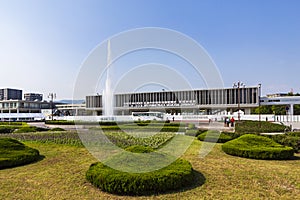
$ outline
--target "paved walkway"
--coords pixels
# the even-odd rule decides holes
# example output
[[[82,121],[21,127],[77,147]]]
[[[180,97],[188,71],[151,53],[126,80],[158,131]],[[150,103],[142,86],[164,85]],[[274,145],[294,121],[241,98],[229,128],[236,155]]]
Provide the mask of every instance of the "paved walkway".
[[[222,122],[210,122],[212,123],[208,123],[202,124],[204,123],[197,125],[197,128],[207,129],[214,130],[218,130],[226,132],[234,132],[234,127],[224,127],[224,123]]]

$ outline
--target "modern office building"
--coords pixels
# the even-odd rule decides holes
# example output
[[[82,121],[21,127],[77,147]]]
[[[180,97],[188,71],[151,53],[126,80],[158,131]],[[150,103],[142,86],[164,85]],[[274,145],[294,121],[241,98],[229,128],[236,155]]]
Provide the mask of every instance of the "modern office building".
[[[43,118],[43,116],[41,112],[42,109],[50,109],[51,107],[50,103],[49,102],[35,101],[15,100],[3,100],[1,101],[0,102],[0,120],[3,121],[23,121],[34,120],[34,118]]]
[[[148,92],[117,94],[114,95],[114,115],[127,115],[133,112],[146,111],[159,111],[174,114],[216,114],[219,112],[226,110],[232,112],[239,110],[237,109],[243,110],[246,114],[250,114],[251,108],[259,107],[259,100],[260,86],[254,87],[229,88],[221,89],[211,89],[193,90],[171,91]],[[102,115],[102,110],[103,104],[102,95],[95,95],[93,96],[86,96],[86,110],[93,112],[93,115]]]
[[[24,96],[25,101],[41,101],[43,100],[43,96],[42,94],[34,93],[25,93]]]
[[[0,89],[0,100],[22,100],[22,90],[17,89],[5,88],[4,89]]]

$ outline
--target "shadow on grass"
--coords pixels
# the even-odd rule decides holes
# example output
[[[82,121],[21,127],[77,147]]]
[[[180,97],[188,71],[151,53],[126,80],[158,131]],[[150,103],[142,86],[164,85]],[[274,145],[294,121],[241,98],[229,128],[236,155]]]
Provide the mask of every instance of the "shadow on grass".
[[[42,155],[39,155],[34,161],[22,163],[23,164],[19,164],[12,166],[0,166],[0,170],[9,169],[13,168],[20,167],[27,165],[33,164],[41,161],[46,157]]]
[[[300,160],[300,153],[297,153],[295,154],[294,155],[290,160],[286,160],[289,161]]]

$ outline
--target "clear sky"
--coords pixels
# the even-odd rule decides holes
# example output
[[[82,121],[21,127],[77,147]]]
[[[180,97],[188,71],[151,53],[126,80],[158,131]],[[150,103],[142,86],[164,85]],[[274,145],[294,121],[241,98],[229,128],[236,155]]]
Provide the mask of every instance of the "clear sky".
[[[183,33],[191,37],[203,46],[210,55],[219,69],[226,87],[231,87],[233,82],[240,80],[247,85],[252,86],[262,83],[263,94],[279,92],[289,92],[292,88],[295,93],[300,91],[300,1],[296,0],[228,0],[224,1],[210,0],[187,0],[183,1],[175,0],[100,0],[96,1],[82,0],[25,0],[0,0],[0,67],[1,71],[0,88],[9,87],[22,89],[26,92],[36,92],[43,93],[46,97],[49,92],[56,92],[58,99],[72,99],[74,83],[82,63],[92,49],[111,36],[129,29],[145,27],[160,27],[172,29]]]

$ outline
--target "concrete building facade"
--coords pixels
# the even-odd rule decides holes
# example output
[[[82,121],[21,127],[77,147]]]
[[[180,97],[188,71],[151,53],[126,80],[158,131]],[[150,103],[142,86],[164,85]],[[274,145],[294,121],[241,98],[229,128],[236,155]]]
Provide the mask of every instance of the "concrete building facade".
[[[135,93],[117,94],[114,95],[114,115],[128,115],[133,112],[144,111],[159,111],[174,114],[179,114],[183,113],[188,114],[216,114],[221,111],[226,110],[233,112],[239,109],[243,110],[246,114],[250,114],[251,108],[259,107],[259,86],[255,87],[230,88],[220,89],[187,90],[177,91],[170,91],[148,92]],[[93,111],[93,115],[102,115],[102,110],[103,104],[102,95],[86,96],[86,111]]]

